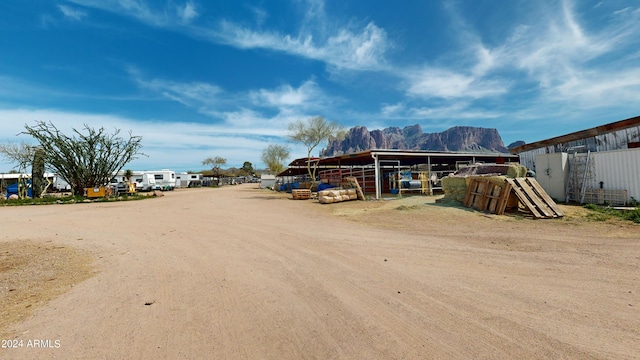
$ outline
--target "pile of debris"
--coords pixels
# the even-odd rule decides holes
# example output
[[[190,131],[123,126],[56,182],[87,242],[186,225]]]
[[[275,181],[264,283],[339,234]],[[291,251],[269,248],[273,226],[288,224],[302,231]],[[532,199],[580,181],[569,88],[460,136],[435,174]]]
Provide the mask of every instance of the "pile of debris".
[[[442,184],[445,196],[444,197],[445,200],[454,200],[459,202],[463,202],[472,179],[477,177],[488,178],[486,177],[495,178],[492,181],[496,183],[500,183],[504,182],[506,178],[511,178],[526,177],[527,168],[518,164],[477,164],[465,167],[446,177],[442,178]]]
[[[454,200],[460,202],[465,206],[479,210],[500,215],[507,211],[515,211],[522,210],[528,212],[535,218],[556,218],[565,215],[534,178],[526,177],[527,171],[525,167],[515,164],[477,164],[472,166],[462,169],[451,175],[442,179],[443,189],[445,193],[444,200]]]

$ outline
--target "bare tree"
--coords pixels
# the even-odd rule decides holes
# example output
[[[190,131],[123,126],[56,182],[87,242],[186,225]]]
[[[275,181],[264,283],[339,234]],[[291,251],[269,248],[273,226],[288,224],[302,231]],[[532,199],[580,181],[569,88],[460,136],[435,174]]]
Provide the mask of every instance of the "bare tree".
[[[0,155],[8,161],[17,164],[14,168],[20,173],[18,180],[18,196],[24,199],[27,195],[28,182],[27,184],[28,176],[22,176],[27,173],[27,168],[32,165],[35,158],[37,147],[23,143],[17,144],[0,144]],[[40,191],[32,191],[32,195],[36,196],[40,195]],[[39,179],[38,185],[42,183],[41,179]],[[42,169],[42,173],[44,173],[44,169]],[[32,173],[32,179],[34,178]]]
[[[270,173],[276,175],[282,171],[284,167],[283,163],[289,156],[289,151],[287,147],[283,145],[276,144],[272,144],[263,150],[262,155],[262,160],[270,171]]]
[[[26,173],[27,169],[31,164],[34,158],[35,152],[36,147],[27,144],[23,142],[19,144],[10,143],[12,144],[0,144],[0,154],[3,158],[9,162],[17,164],[15,168],[20,172]]]
[[[315,181],[318,163],[316,160],[312,167],[311,155],[312,151],[321,143],[328,142],[330,138],[334,137],[343,129],[340,125],[334,122],[325,120],[323,117],[318,116],[310,118],[305,121],[301,120],[296,121],[288,125],[288,137],[291,141],[305,145],[307,149],[307,168],[311,181]]]
[[[222,166],[226,165],[227,161],[226,159],[219,156],[214,156],[216,157],[209,157],[202,161],[202,164],[211,166],[212,170],[216,176],[217,177],[218,177]]]
[[[130,133],[128,139],[119,136],[120,130],[116,129],[112,134],[106,132],[105,128],[94,129],[85,124],[84,133],[72,128],[73,136],[68,136],[62,133],[54,124],[41,121],[37,121],[34,126],[25,125],[26,131],[22,133],[30,135],[39,142],[46,155],[45,160],[48,167],[61,176],[70,184],[75,195],[81,195],[85,188],[89,188],[106,185],[112,179],[113,174],[121,170],[126,164],[135,159],[140,155],[145,155],[140,152],[142,137],[134,136]]]

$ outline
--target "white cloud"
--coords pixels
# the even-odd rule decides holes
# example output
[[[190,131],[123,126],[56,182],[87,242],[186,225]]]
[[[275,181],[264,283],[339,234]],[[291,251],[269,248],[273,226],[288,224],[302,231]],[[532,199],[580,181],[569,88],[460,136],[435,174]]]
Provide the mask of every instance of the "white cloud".
[[[287,119],[275,119],[265,125],[263,120],[248,112],[229,113],[227,118],[228,122],[208,124],[185,122],[168,122],[156,119],[148,121],[101,114],[70,112],[48,109],[0,109],[0,116],[3,120],[3,131],[0,137],[0,142],[6,143],[33,142],[27,135],[14,136],[24,131],[25,124],[34,125],[36,120],[51,122],[63,133],[71,134],[73,128],[81,131],[85,124],[93,128],[103,127],[110,132],[121,128],[120,136],[127,137],[129,131],[136,136],[142,136],[143,142],[142,152],[150,156],[141,158],[131,163],[140,169],[165,168],[181,169],[181,171],[202,169],[201,160],[209,156],[216,155],[228,158],[228,166],[241,166],[244,161],[250,161],[256,166],[260,166],[260,153],[271,142],[285,142],[283,138],[286,129]],[[0,159],[0,172],[8,171],[14,166]]]
[[[602,73],[595,70],[584,71],[577,73],[571,78],[566,80],[550,92],[550,98],[556,101],[578,104],[583,108],[599,107],[605,104],[608,106],[620,106],[624,107],[637,102],[639,97],[640,89],[640,69],[626,69]]]
[[[183,23],[189,23],[194,19],[199,16],[195,6],[192,2],[186,2],[183,7],[179,7],[178,10],[178,15],[181,19]]]
[[[308,80],[299,87],[295,88],[287,84],[273,90],[263,89],[249,93],[255,104],[261,106],[267,106],[279,108],[283,107],[285,108],[294,107],[307,108],[312,107],[317,101],[321,100],[324,96],[316,83],[312,80]]]
[[[600,30],[590,30],[577,19],[571,2],[567,0],[562,3],[561,9],[549,9],[535,25],[519,25],[503,45],[493,50],[494,54],[497,59],[496,66],[507,66],[512,68],[524,70],[545,89],[563,85],[567,81],[571,82],[581,72],[595,66],[602,72],[612,71],[615,67],[615,60],[606,62],[610,64],[600,64],[599,60],[623,47],[638,41],[638,33],[640,29],[640,13],[613,16],[609,25]]]
[[[69,6],[63,5],[58,5],[59,10],[67,17],[74,20],[79,21],[83,19],[83,18],[87,16],[87,12],[73,8]]]
[[[454,34],[458,34],[461,49],[458,54],[446,53],[447,60],[455,57],[455,61],[438,60],[410,71],[396,70],[397,74],[405,80],[407,94],[413,97],[428,99],[475,99],[511,96],[517,86],[531,86],[532,91],[527,96],[539,96],[541,101],[534,102],[539,106],[551,106],[559,100],[587,104],[594,107],[619,106],[622,102],[637,98],[637,53],[619,57],[614,56],[622,50],[640,45],[640,9],[627,8],[606,14],[611,19],[600,28],[593,28],[592,24],[580,18],[571,0],[564,0],[556,7],[543,5],[523,18],[518,18],[502,43],[492,46],[483,43],[482,33],[476,32],[453,12]],[[616,93],[615,97],[603,95]]]
[[[152,8],[145,0],[69,0],[79,5],[96,8],[135,18],[144,23],[152,26],[170,28],[197,37],[201,37],[216,43],[221,43],[240,48],[263,48],[320,61],[341,69],[364,70],[372,70],[381,69],[384,65],[384,55],[390,46],[385,30],[370,22],[362,28],[355,25],[330,23],[324,13],[324,1],[310,1],[299,30],[297,34],[282,33],[275,31],[265,31],[252,29],[228,20],[221,20],[218,27],[206,28],[190,24],[193,19],[198,16],[195,6],[190,2],[185,3],[173,18],[165,9]],[[254,11],[259,14],[258,23],[267,16]]]
[[[430,120],[438,120],[438,127],[444,127],[442,120],[446,120],[457,121],[469,119],[494,119],[505,115],[498,110],[488,110],[476,107],[471,102],[459,100],[455,102],[450,103],[427,105],[412,105],[404,103],[385,105],[381,108],[381,116],[386,119],[413,120],[419,121]]]
[[[281,136],[281,132],[274,133],[266,129],[283,129],[291,121],[313,116],[307,112],[321,108],[329,101],[329,97],[325,95],[313,80],[304,81],[297,89],[286,83],[275,89],[261,89],[253,91],[230,93],[216,85],[202,82],[189,82],[185,83],[162,79],[145,79],[137,69],[130,67],[128,71],[133,80],[140,88],[145,89],[186,106],[225,124],[233,129],[240,128],[250,131],[256,130],[262,133],[277,134]],[[264,115],[260,110],[272,111],[278,112],[274,115]],[[251,105],[255,105],[255,109],[247,108]]]
[[[201,33],[211,39],[239,48],[261,48],[284,52],[290,54],[324,62],[334,67],[355,70],[378,70],[384,67],[384,55],[389,47],[386,32],[372,23],[367,24],[363,29],[355,31],[347,28],[336,29],[331,35],[324,37],[308,33],[301,33],[294,35],[286,34],[270,31],[255,31],[227,21],[223,21],[220,30],[209,30]]]
[[[168,98],[189,106],[195,103],[200,105],[211,106],[216,103],[217,98],[223,92],[218,86],[202,82],[182,83],[155,79],[148,81],[138,81],[138,84],[144,87],[159,93]]]
[[[132,17],[146,24],[159,27],[170,26],[180,22],[184,13],[178,14],[174,12],[175,16],[170,15],[171,13],[166,11],[166,9],[157,9],[150,7],[145,0],[67,0],[82,6],[96,8],[105,11],[113,12],[123,16]]]
[[[443,98],[447,99],[456,98],[477,98],[493,96],[503,94],[507,91],[507,87],[503,82],[496,80],[484,79],[468,75],[442,68],[432,68],[429,67],[415,72],[407,72],[405,76],[410,84],[407,91],[408,95],[429,98]]]
[[[384,104],[381,109],[381,114],[385,117],[392,117],[397,116],[397,115],[402,113],[405,108],[405,105],[401,103],[396,103],[398,104]]]

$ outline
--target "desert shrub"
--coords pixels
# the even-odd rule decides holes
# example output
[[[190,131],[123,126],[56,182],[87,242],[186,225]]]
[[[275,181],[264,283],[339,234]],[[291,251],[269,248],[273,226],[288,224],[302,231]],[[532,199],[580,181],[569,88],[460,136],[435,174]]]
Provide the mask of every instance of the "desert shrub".
[[[605,221],[611,218],[617,218],[634,222],[635,223],[640,223],[640,205],[633,210],[619,210],[606,206],[601,206],[594,204],[585,204],[583,207],[586,209],[594,211],[596,213],[591,213],[587,215],[587,219],[588,218],[595,221]]]
[[[631,221],[635,223],[640,223],[640,207],[636,207],[635,209],[631,211],[627,211],[623,214],[625,219]]]

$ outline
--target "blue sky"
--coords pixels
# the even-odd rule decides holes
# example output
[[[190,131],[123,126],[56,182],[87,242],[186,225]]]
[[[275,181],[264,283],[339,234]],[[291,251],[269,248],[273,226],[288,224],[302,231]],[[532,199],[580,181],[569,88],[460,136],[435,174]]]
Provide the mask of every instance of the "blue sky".
[[[305,156],[305,149],[286,143],[286,127],[290,122],[319,115],[348,127],[366,126],[369,130],[420,124],[425,132],[439,132],[457,125],[497,128],[506,145],[517,140],[532,142],[640,115],[640,4],[636,1],[535,1],[525,0],[411,1],[327,1],[81,0],[2,0],[0,4],[0,143],[31,142],[30,137],[17,135],[36,120],[49,121],[65,132],[88,126],[120,129],[143,137],[143,152],[147,154],[126,166],[135,170],[169,168],[179,171],[206,169],[201,163],[206,157],[223,156],[229,166],[241,167],[246,160],[261,168],[260,152],[270,144],[285,144],[291,147],[291,159]],[[0,161],[0,171],[8,171],[13,165]]]

